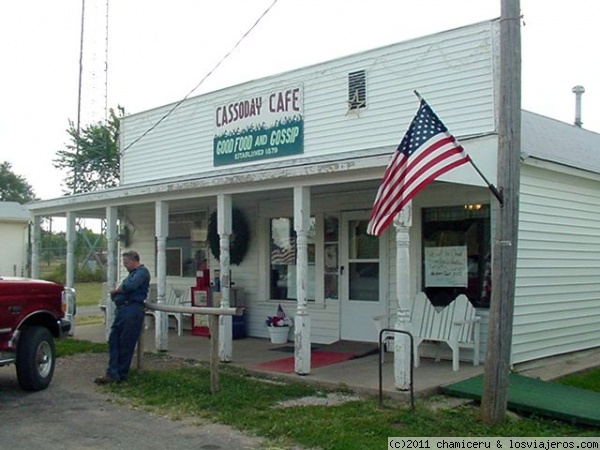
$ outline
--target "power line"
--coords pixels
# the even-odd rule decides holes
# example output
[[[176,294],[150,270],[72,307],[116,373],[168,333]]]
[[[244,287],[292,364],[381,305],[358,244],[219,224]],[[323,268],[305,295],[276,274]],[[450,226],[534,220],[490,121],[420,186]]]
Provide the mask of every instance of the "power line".
[[[204,82],[231,54],[252,31],[273,7],[277,2],[279,0],[274,0],[272,4],[263,12],[255,22],[242,36],[237,42],[205,76],[200,81],[188,94],[179,101],[164,115],[160,119],[137,138],[129,144],[122,150],[121,155],[122,156],[126,153],[128,149],[141,140],[153,130],[162,122],[166,119],[201,86]]]

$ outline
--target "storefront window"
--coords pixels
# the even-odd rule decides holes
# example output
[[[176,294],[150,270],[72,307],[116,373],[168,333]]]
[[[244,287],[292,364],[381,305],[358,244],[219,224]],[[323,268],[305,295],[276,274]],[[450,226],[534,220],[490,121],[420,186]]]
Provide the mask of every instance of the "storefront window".
[[[287,300],[296,300],[297,255],[296,236],[293,226],[293,218],[284,217],[270,219],[270,290],[272,299]],[[308,274],[307,299],[314,301],[315,297],[315,218],[311,216],[308,237]]]
[[[489,205],[474,204],[450,207],[428,208],[423,209],[423,275],[424,291],[435,306],[445,306],[461,294],[465,294],[476,307],[489,307],[491,291],[490,212]]]
[[[166,240],[167,248],[167,276],[191,277],[195,277],[197,269],[206,268],[208,256],[207,243],[207,225],[208,223],[206,211],[188,212],[174,213],[169,216],[169,235]]]

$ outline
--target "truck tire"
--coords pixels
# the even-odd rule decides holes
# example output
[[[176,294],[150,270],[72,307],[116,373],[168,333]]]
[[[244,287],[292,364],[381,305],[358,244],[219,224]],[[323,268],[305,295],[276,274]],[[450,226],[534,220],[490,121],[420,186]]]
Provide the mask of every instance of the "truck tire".
[[[18,382],[22,389],[29,391],[39,391],[45,389],[50,383],[52,379],[55,367],[55,347],[53,338],[49,330],[44,327],[31,327],[24,330],[19,339],[16,358],[16,369]]]

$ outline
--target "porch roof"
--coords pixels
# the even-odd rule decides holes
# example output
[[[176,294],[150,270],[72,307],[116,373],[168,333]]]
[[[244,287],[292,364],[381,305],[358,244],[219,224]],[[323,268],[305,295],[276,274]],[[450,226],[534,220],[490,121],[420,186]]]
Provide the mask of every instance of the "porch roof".
[[[25,205],[33,215],[42,215],[61,216],[70,211],[76,211],[81,217],[100,218],[105,216],[105,207],[110,206],[120,206],[166,200],[216,196],[218,194],[231,194],[289,188],[301,185],[308,186],[324,186],[341,183],[380,179],[394,149],[388,148],[375,148],[366,150],[350,152],[340,159],[338,155],[298,159],[267,163],[259,166],[218,168],[210,174],[195,178],[183,177],[156,180],[148,183],[130,184],[104,190],[36,202]]]

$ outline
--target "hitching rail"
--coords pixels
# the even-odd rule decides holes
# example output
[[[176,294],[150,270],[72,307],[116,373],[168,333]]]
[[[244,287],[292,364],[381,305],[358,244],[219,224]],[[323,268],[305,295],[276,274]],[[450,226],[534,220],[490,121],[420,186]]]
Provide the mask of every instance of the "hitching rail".
[[[209,315],[209,329],[211,345],[210,348],[210,373],[211,393],[215,393],[219,391],[219,357],[218,353],[219,347],[219,341],[218,322],[219,316],[231,316],[243,314],[244,308],[228,308],[206,307],[182,306],[168,305],[152,302],[146,302],[146,309],[168,313],[169,312],[188,314]],[[142,358],[144,350],[144,327],[143,327],[138,341],[137,364],[138,369],[142,371]]]

